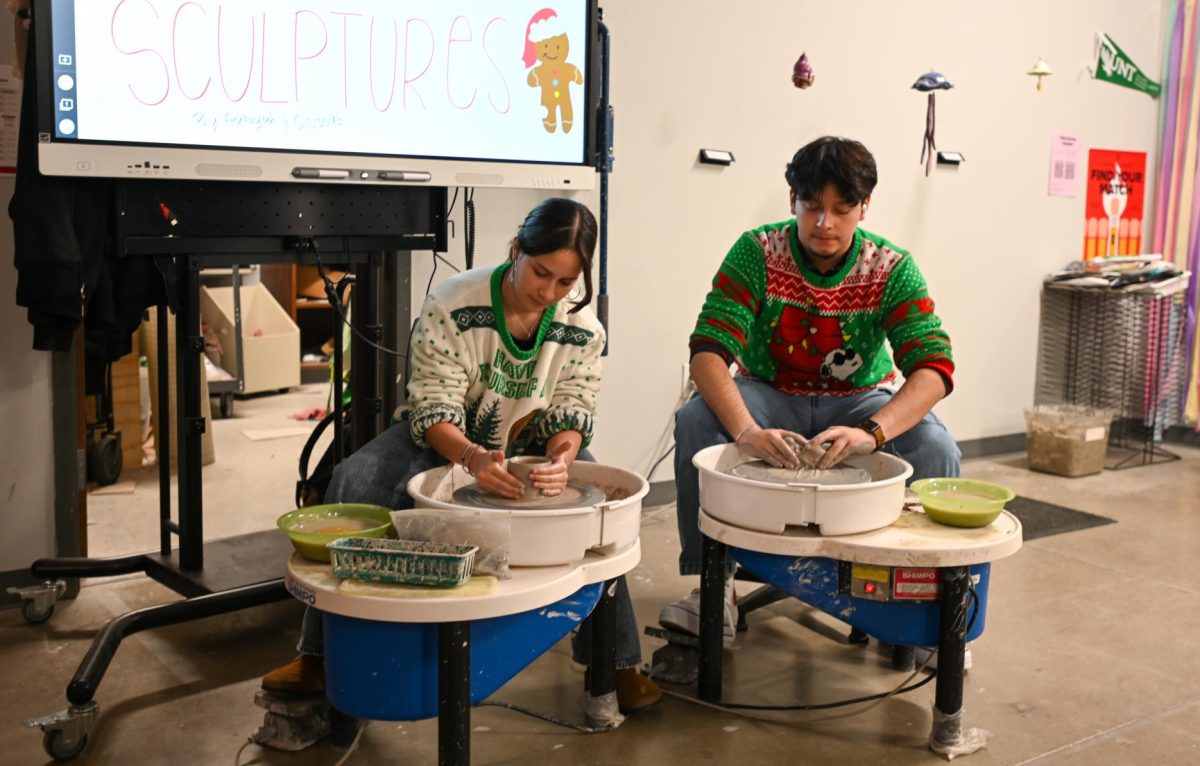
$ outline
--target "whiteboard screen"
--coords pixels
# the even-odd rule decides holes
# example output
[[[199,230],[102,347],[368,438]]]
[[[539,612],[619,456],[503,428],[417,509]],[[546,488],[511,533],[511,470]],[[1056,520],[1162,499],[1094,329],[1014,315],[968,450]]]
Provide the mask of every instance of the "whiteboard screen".
[[[40,59],[53,70],[53,141],[215,149],[583,166],[589,165],[589,90],[593,3],[585,0],[242,0],[52,0],[52,59]],[[342,163],[355,169],[371,163]]]

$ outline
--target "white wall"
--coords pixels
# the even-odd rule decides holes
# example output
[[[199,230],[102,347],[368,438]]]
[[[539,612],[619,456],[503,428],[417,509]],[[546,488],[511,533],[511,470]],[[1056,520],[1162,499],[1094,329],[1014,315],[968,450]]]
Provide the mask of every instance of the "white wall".
[[[24,309],[15,305],[16,270],[13,264],[12,225],[6,213],[0,214],[0,283],[3,287],[4,299],[0,301],[0,423],[4,436],[0,440],[0,517],[4,522],[4,534],[0,536],[0,572],[26,569],[34,559],[54,555],[54,487],[50,353],[32,351],[32,328],[27,322]],[[0,180],[0,200],[6,205],[12,195],[13,179],[3,176]],[[0,52],[0,62],[7,61],[7,54]]]
[[[1047,197],[1047,174],[1051,136],[1057,132],[1077,133],[1085,147],[1146,151],[1153,190],[1159,103],[1144,94],[1088,79],[1096,30],[1108,31],[1153,80],[1161,77],[1165,18],[1161,0],[974,3],[948,1],[827,3],[773,0],[730,5],[726,0],[609,0],[602,5],[613,36],[612,99],[616,109],[616,167],[611,183],[610,346],[595,451],[600,460],[644,471],[679,389],[689,333],[714,271],[741,230],[788,216],[784,166],[798,146],[824,133],[859,138],[876,154],[881,178],[865,226],[915,253],[955,346],[957,389],[937,410],[960,440],[1023,432],[1022,410],[1033,398],[1040,278],[1080,254],[1084,200]],[[478,263],[495,263],[525,211],[543,195],[479,190]],[[962,152],[967,160],[957,171],[938,167],[928,179],[918,161],[925,120],[926,96],[909,88],[931,66],[945,73],[957,88],[937,95],[938,147]],[[790,83],[792,62],[806,50],[816,71],[816,86],[802,93]],[[700,147],[731,149],[738,161],[726,170],[695,164]],[[1040,55],[1056,71],[1040,94],[1026,72]],[[424,260],[416,266],[414,300],[422,298],[428,270]],[[598,209],[598,193],[579,196]],[[666,464],[654,478],[671,476]]]
[[[0,572],[26,569],[34,559],[54,555],[54,475],[52,429],[51,358],[49,353],[32,351],[32,328],[26,320],[26,310],[15,305],[16,279],[12,225],[6,209],[14,188],[12,176],[0,176],[0,290],[0,430],[0,518],[4,523],[4,534],[0,536]],[[0,17],[0,66],[7,66],[13,58],[10,15],[4,12]]]

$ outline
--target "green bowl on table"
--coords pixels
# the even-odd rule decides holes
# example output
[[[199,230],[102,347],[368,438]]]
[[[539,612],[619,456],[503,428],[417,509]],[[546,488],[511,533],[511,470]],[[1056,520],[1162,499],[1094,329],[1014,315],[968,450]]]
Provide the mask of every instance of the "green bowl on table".
[[[937,523],[960,527],[982,527],[991,524],[999,515],[1007,503],[1015,498],[1015,492],[998,484],[977,480],[957,478],[931,478],[914,481],[909,487],[918,497],[928,516]]]
[[[325,545],[335,540],[347,537],[372,538],[384,538],[391,526],[390,509],[381,506],[366,504],[339,503],[312,506],[295,510],[282,515],[277,521],[277,526],[287,534],[297,552],[306,559],[327,562],[331,559]]]

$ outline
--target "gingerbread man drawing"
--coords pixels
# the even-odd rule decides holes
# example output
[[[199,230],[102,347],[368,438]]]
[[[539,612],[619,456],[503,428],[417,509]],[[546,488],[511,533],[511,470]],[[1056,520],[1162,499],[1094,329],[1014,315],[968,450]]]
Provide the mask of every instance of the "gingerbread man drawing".
[[[552,133],[558,128],[560,113],[562,131],[569,134],[573,125],[573,108],[569,90],[570,84],[583,84],[583,75],[579,69],[566,61],[569,54],[569,41],[561,20],[553,9],[545,8],[532,15],[527,28],[523,62],[527,69],[533,67],[528,76],[527,81],[530,87],[541,89],[541,104],[547,109],[543,124],[547,132]]]

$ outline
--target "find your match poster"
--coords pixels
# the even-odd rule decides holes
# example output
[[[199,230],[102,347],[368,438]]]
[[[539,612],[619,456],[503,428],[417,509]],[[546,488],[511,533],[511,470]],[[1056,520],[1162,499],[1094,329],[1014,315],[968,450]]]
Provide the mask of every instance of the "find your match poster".
[[[1142,245],[1146,153],[1093,149],[1089,151],[1086,185],[1084,260],[1107,256],[1140,254]]]

